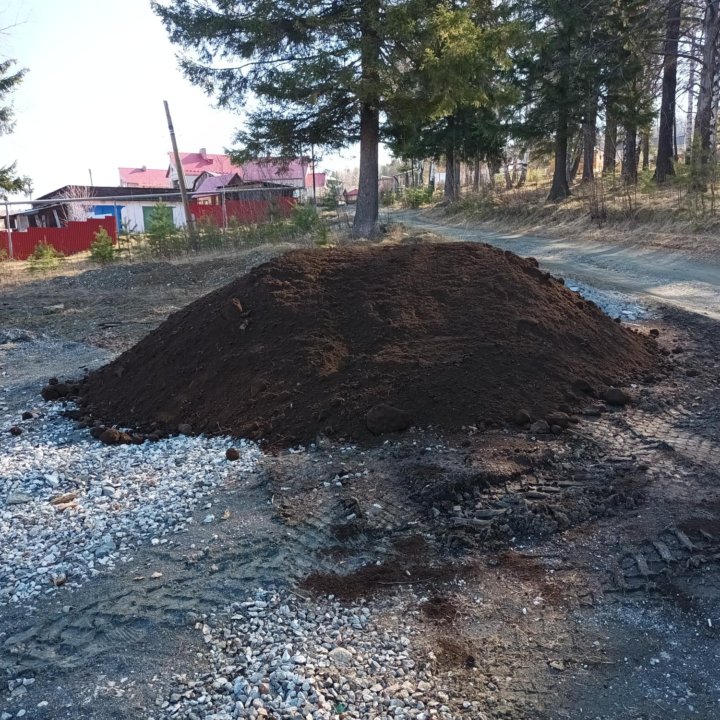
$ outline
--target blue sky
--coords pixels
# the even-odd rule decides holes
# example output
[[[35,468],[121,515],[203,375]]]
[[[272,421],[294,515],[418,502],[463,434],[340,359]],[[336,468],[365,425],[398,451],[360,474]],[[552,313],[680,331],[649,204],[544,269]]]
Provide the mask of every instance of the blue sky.
[[[118,185],[117,166],[166,167],[169,142],[162,100],[169,101],[181,150],[219,152],[232,145],[233,130],[242,123],[238,115],[213,108],[213,101],[187,81],[177,67],[175,52],[158,18],[151,12],[149,0],[5,0],[0,11],[0,57],[16,59],[19,66],[28,68],[28,75],[13,97],[17,123],[14,134],[0,138],[0,164],[17,161],[19,173],[32,177],[36,197],[66,184],[88,184],[91,169],[95,185]],[[319,165],[340,169],[357,164],[352,148],[344,156],[328,158]]]

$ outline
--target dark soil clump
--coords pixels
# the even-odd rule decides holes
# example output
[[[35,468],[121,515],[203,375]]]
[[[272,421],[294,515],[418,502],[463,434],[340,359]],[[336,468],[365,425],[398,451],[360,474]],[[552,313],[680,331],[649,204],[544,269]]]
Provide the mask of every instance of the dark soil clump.
[[[194,433],[227,434],[265,440],[277,447],[313,441],[319,434],[362,442],[381,442],[385,433],[399,432],[411,425],[454,431],[464,426],[495,426],[511,422],[522,409],[535,421],[565,406],[587,402],[587,395],[574,389],[618,387],[646,373],[656,362],[655,343],[610,320],[591,302],[578,303],[578,296],[537,267],[537,263],[478,243],[346,248],[323,251],[295,251],[273,260],[179,311],[115,361],[90,375],[81,389],[83,408],[98,421],[155,433],[174,433],[188,425]]]
[[[426,618],[437,621],[444,621],[449,622],[455,620],[459,614],[459,610],[449,598],[442,596],[432,596],[430,599],[420,605],[420,609],[422,613]]]
[[[444,582],[449,582],[460,576],[466,576],[473,571],[472,566],[448,564],[440,567],[407,565],[401,562],[389,561],[378,565],[372,564],[366,565],[348,574],[314,572],[301,581],[299,588],[322,594],[331,594],[343,600],[351,600],[372,595],[405,586],[428,584],[434,587]]]

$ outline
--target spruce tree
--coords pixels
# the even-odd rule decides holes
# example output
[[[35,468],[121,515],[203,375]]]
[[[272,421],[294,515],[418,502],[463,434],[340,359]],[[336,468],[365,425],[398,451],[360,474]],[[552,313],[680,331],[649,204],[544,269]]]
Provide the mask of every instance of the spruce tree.
[[[247,154],[263,153],[290,157],[308,154],[309,145],[333,149],[360,141],[360,179],[353,233],[365,237],[376,235],[378,224],[378,153],[381,113],[395,67],[396,44],[414,25],[411,6],[424,3],[384,0],[169,0],[152,4],[155,11],[161,18],[173,42],[182,48],[181,66],[189,79],[216,97],[220,106],[242,109],[254,95],[259,107],[249,113],[246,129],[237,136]]]
[[[11,133],[14,127],[14,115],[12,107],[7,100],[8,95],[19,85],[25,74],[26,70],[14,70],[14,60],[5,60],[0,63],[0,104],[0,120],[0,134],[6,134]],[[29,189],[29,179],[17,175],[15,162],[0,167],[0,188],[5,194]]]

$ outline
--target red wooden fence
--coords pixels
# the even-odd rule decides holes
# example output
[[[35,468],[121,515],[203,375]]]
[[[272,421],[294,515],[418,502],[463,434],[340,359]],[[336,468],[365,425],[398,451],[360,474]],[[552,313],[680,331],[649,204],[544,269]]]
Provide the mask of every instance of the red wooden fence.
[[[281,197],[271,200],[226,200],[225,209],[228,220],[233,219],[243,224],[267,221],[273,212],[285,218],[289,216],[296,201],[293,197]],[[210,219],[220,227],[224,227],[223,205],[212,205],[193,202],[191,206],[191,212],[196,220]]]
[[[95,240],[95,234],[103,227],[113,240],[117,242],[117,232],[115,218],[111,217],[100,218],[80,222],[71,221],[63,228],[29,228],[25,231],[12,231],[13,258],[19,260],[25,260],[31,255],[38,244],[47,244],[66,255],[87,251]],[[7,231],[0,231],[0,249],[4,249],[10,256]]]

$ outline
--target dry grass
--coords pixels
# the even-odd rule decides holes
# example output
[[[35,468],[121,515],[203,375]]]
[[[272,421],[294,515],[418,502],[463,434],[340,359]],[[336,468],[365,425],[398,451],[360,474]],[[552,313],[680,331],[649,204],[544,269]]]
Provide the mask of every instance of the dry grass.
[[[650,247],[660,247],[700,257],[716,256],[720,247],[720,196],[712,184],[707,193],[690,192],[687,174],[682,174],[661,188],[655,186],[649,173],[644,173],[636,189],[626,190],[619,181],[608,178],[593,183],[576,185],[570,198],[560,203],[546,202],[549,183],[538,183],[518,189],[467,195],[450,207],[436,207],[433,212],[463,222],[485,222],[518,232],[555,237],[582,237],[620,244]]]

